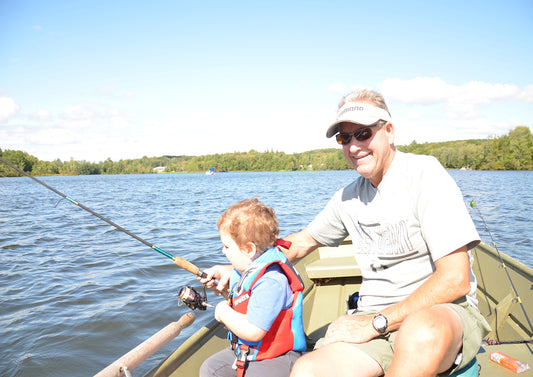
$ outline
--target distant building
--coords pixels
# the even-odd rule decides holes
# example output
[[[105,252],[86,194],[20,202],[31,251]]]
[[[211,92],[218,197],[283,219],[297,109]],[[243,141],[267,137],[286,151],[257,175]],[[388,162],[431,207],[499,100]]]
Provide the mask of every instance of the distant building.
[[[155,167],[153,170],[154,173],[163,173],[165,171],[165,167],[163,166],[159,166],[161,167]]]

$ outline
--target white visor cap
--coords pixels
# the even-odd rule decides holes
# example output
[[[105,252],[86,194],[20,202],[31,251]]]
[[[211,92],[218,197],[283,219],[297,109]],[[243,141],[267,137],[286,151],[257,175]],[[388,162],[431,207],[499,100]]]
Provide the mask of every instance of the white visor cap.
[[[347,102],[338,110],[337,119],[334,123],[329,126],[326,135],[329,138],[338,133],[338,127],[340,123],[349,122],[364,125],[370,125],[375,124],[378,120],[383,120],[388,122],[392,121],[389,113],[385,110],[367,103],[351,102]]]

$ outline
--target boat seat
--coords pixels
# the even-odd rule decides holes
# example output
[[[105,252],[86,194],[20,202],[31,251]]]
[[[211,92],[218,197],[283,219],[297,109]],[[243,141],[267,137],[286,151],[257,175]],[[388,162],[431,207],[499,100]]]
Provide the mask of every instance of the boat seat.
[[[323,279],[339,277],[347,277],[360,276],[361,274],[360,269],[353,256],[343,256],[339,257],[323,258],[309,263],[306,267],[307,276],[311,279]]]
[[[448,376],[451,377],[478,377],[479,373],[479,368],[477,360],[477,358],[473,358],[466,366],[450,375]]]

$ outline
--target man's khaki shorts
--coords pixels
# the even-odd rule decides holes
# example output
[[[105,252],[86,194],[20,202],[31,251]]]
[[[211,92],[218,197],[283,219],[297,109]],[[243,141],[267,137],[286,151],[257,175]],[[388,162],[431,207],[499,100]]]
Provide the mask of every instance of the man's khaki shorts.
[[[478,309],[469,304],[468,304],[465,299],[456,301],[458,303],[452,303],[442,304],[455,310],[461,319],[463,327],[463,339],[462,358],[458,365],[449,370],[447,374],[451,374],[455,371],[464,367],[475,357],[479,350],[482,338],[488,334],[490,327]],[[365,343],[347,343],[358,348],[367,354],[379,363],[386,372],[392,361],[395,339],[398,331],[392,331],[388,337],[379,337]],[[353,315],[367,315],[374,314],[373,312],[358,312]],[[323,342],[319,341],[316,348]]]

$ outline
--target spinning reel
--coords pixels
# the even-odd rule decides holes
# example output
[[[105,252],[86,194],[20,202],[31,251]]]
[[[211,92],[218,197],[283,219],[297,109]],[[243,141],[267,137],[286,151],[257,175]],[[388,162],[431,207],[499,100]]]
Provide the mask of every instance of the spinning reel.
[[[177,296],[180,301],[180,305],[184,304],[192,310],[198,309],[201,310],[206,310],[206,307],[214,307],[207,303],[207,298],[206,293],[205,286],[203,286],[203,296],[192,287],[190,286],[182,286],[178,292]]]

